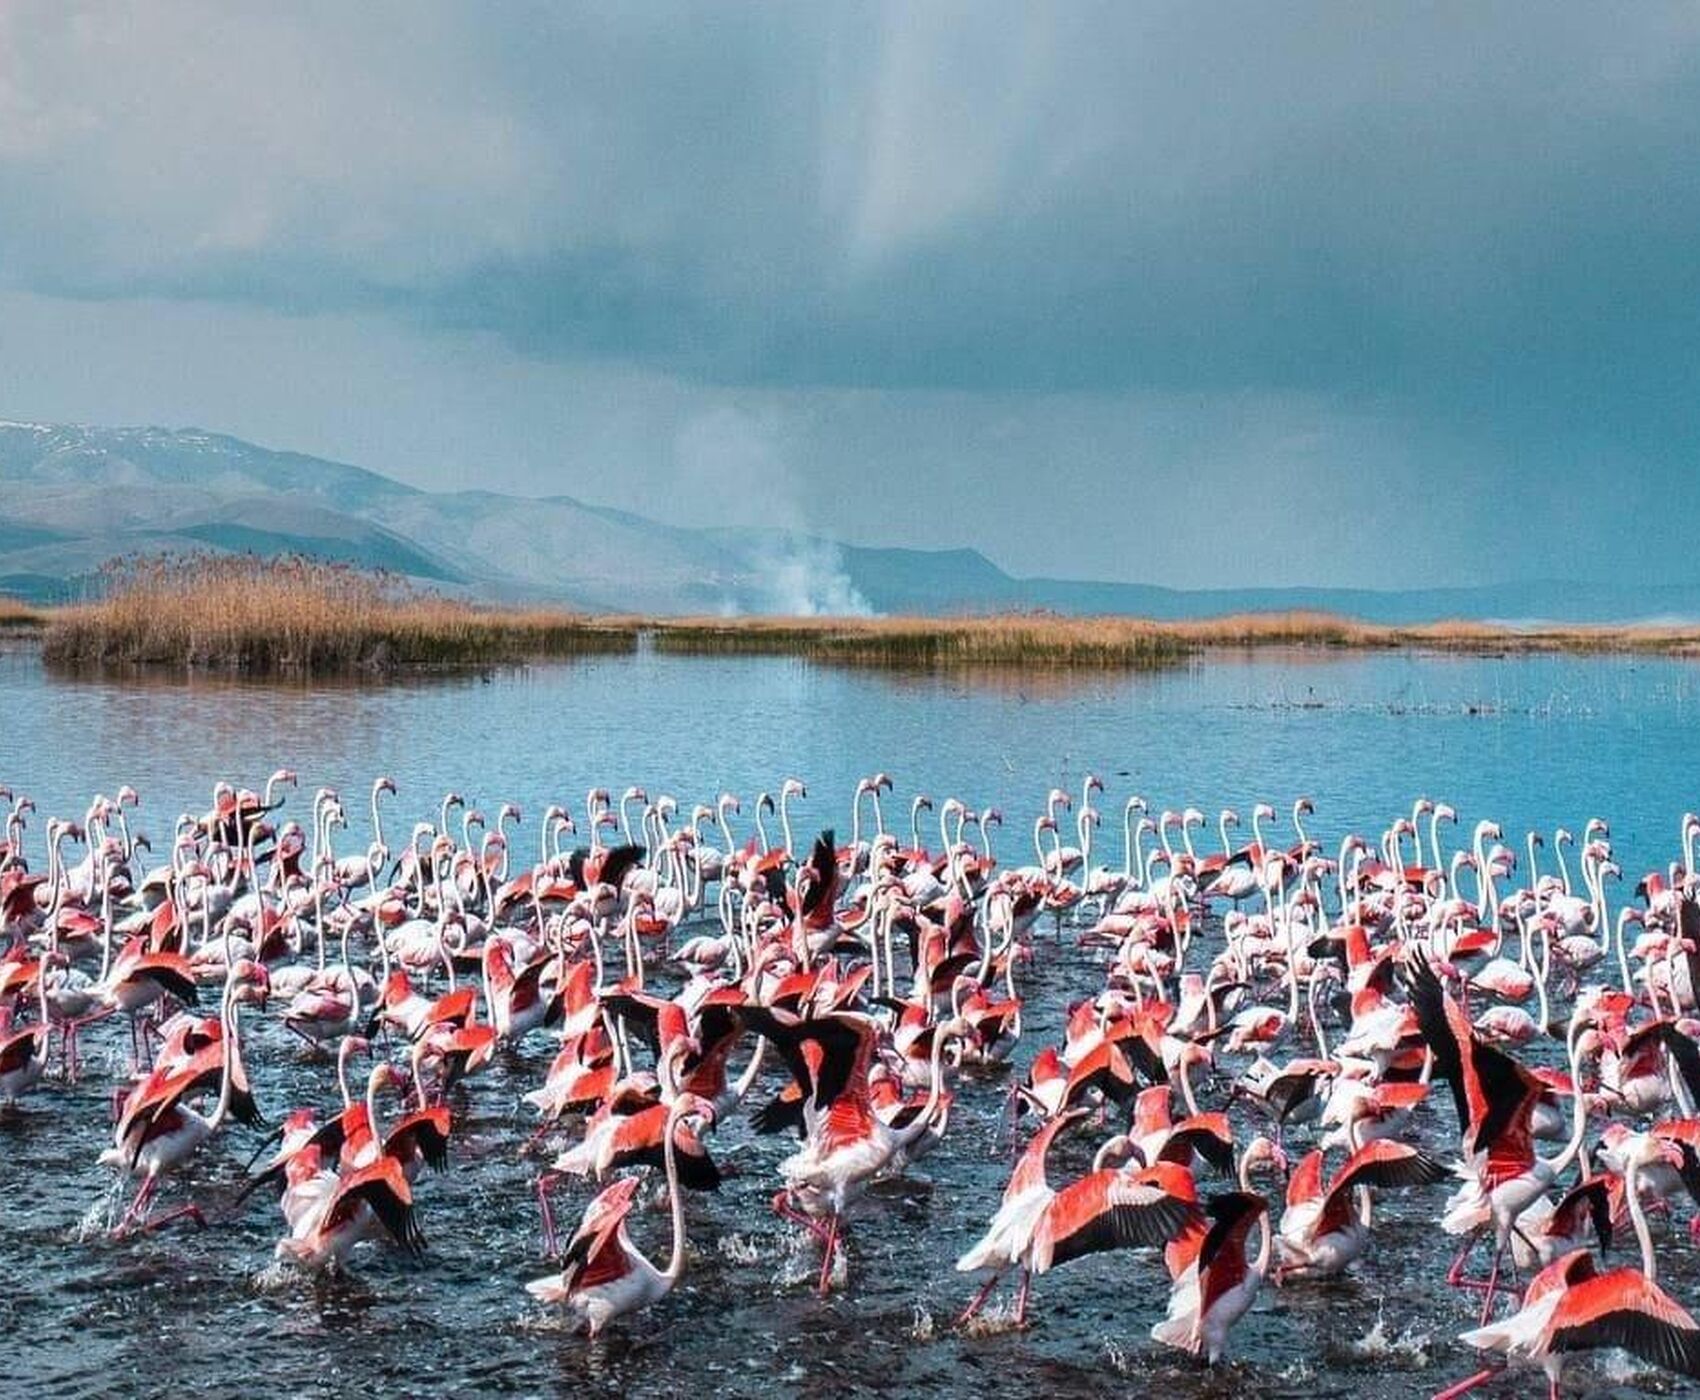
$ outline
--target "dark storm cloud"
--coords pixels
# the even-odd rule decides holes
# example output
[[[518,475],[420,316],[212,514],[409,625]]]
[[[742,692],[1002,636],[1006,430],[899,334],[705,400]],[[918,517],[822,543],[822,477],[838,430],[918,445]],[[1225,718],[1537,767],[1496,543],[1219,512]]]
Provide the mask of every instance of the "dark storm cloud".
[[[250,300],[292,311],[381,307],[428,324],[493,331],[533,355],[627,358],[712,383],[991,389],[1278,388],[1443,397],[1490,408],[1499,397],[1636,401],[1691,379],[1697,326],[1700,115],[1695,13],[1691,8],[1131,6],[1089,7],[359,7],[14,8],[5,22],[0,246],[11,285],[88,296],[153,294]]]
[[[508,489],[619,497],[683,522],[738,519],[739,501],[869,543],[980,544],[1012,567],[1196,583],[1616,575],[1626,559],[1659,578],[1691,573],[1678,498],[1700,439],[1700,11],[1691,6],[1012,4],[589,6],[460,3],[92,4],[11,0],[0,17],[0,412],[200,423],[362,461],[434,485],[464,479],[467,461]]]

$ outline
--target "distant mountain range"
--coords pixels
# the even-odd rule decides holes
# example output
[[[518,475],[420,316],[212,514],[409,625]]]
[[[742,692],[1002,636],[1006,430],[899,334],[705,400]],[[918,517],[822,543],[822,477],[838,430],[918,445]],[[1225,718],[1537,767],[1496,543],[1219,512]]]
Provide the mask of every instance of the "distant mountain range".
[[[1075,614],[1120,613],[1171,619],[1253,610],[1320,609],[1375,621],[1404,622],[1456,617],[1516,620],[1622,621],[1700,618],[1700,584],[1650,587],[1553,581],[1414,591],[1295,588],[1177,590],[1148,585],[1013,577],[973,549],[925,550],[854,546],[787,529],[678,527],[569,497],[521,498],[486,491],[426,492],[363,469],[196,430],[89,427],[0,422],[0,591],[46,602],[84,595],[101,563],[117,555],[200,549],[262,553],[300,552],[405,574],[435,587],[494,598],[555,600],[594,610],[670,613],[953,612],[1040,608]]]

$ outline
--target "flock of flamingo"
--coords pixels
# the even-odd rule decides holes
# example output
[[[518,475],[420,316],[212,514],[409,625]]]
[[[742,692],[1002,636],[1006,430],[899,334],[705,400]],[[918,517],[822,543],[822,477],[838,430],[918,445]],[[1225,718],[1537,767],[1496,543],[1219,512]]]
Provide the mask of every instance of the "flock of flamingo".
[[[136,792],[97,797],[81,820],[45,819],[11,791],[0,857],[0,1100],[12,1107],[82,1073],[80,1040],[98,1022],[123,1021],[129,1058],[100,1160],[135,1192],[106,1222],[118,1238],[205,1216],[192,1197],[161,1210],[161,1184],[189,1178],[234,1122],[268,1134],[250,1161],[242,1208],[278,1211],[277,1258],[306,1271],[341,1269],[362,1244],[414,1255],[426,1247],[414,1195],[455,1157],[457,1106],[500,1047],[547,1041],[554,1052],[526,1098],[538,1125],[521,1150],[556,1154],[536,1181],[547,1273],[527,1285],[534,1298],[580,1316],[592,1334],[663,1300],[688,1266],[689,1196],[720,1184],[713,1135],[749,1102],[754,1131],[797,1136],[774,1181],[773,1209],[819,1243],[819,1290],[850,1286],[846,1235],[872,1184],[944,1151],[957,1087],[1005,1076],[1015,1164],[982,1238],[954,1263],[979,1284],[959,1320],[969,1328],[1003,1278],[1019,1275],[1009,1324],[1025,1324],[1031,1281],[1087,1254],[1128,1249],[1126,1267],[1169,1289],[1153,1340],[1214,1364],[1261,1291],[1370,1267],[1375,1201],[1387,1192],[1423,1201],[1460,1248],[1446,1283],[1481,1296],[1463,1339],[1484,1366],[1436,1398],[1454,1400],[1513,1364],[1543,1369],[1554,1397],[1571,1353],[1618,1347],[1661,1369],[1700,1378],[1700,1325],[1660,1284],[1653,1226],[1700,1197],[1700,1052],[1691,1015],[1700,983],[1700,817],[1683,820],[1677,857],[1611,908],[1607,885],[1622,880],[1604,820],[1511,847],[1491,820],[1446,852],[1455,810],[1423,798],[1378,835],[1324,850],[1304,829],[1312,804],[1253,808],[1247,841],[1228,810],[1209,839],[1205,814],[1124,804],[1122,865],[1093,863],[1102,782],[1050,793],[1022,866],[994,855],[998,811],[914,796],[905,833],[887,828],[885,774],[856,785],[848,843],[793,840],[797,779],[754,802],[754,835],[739,842],[735,795],[685,811],[670,797],[591,790],[579,827],[562,805],[539,815],[534,860],[519,858],[520,811],[504,804],[493,825],[453,793],[395,849],[383,829],[389,778],[372,785],[364,852],[336,853],[349,816],[337,791],[318,790],[306,826],[282,816],[295,774],[279,770],[256,792],[220,782],[204,815],[182,814],[160,859],[131,821]],[[243,1061],[257,1046],[334,1065],[337,1099],[262,1109]],[[1039,1032],[1023,1015],[1023,985],[1061,965],[1065,938],[1094,952],[1069,964],[1102,970],[1018,1073],[1011,1062]],[[671,1252],[658,1266],[627,1233],[645,1178],[658,1173],[671,1219]],[[1090,1168],[1054,1185],[1051,1160],[1059,1140],[1092,1134]],[[563,1246],[554,1201],[570,1180],[598,1187]],[[1414,1143],[1419,1115],[1456,1137],[1456,1158],[1442,1161]],[[1636,1262],[1607,1262],[1632,1236]],[[255,1037],[256,1016],[288,1032]]]

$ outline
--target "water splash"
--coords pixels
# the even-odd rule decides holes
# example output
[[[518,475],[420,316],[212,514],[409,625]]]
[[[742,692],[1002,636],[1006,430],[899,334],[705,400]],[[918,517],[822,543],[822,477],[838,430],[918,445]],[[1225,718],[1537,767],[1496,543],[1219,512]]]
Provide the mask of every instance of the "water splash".
[[[1023,1324],[1018,1321],[1014,1301],[1011,1299],[1003,1302],[991,1303],[984,1307],[960,1329],[968,1337],[985,1337],[999,1335],[1020,1329]]]
[[[286,1290],[299,1279],[299,1275],[281,1260],[275,1259],[251,1276],[250,1285],[255,1291],[262,1294],[275,1294]]]
[[[1429,1366],[1431,1338],[1429,1333],[1415,1331],[1409,1323],[1395,1336],[1390,1336],[1383,1316],[1378,1313],[1376,1321],[1364,1336],[1348,1344],[1346,1354],[1355,1360],[1375,1362],[1382,1365],[1392,1365],[1402,1369],[1421,1369]]]
[[[751,1265],[759,1263],[765,1256],[759,1240],[753,1236],[741,1233],[729,1233],[719,1237],[715,1244],[722,1257],[736,1264]]]
[[[72,1241],[80,1244],[110,1233],[116,1221],[119,1207],[125,1196],[126,1181],[122,1178],[116,1178],[105,1191],[93,1200],[71,1232]]]
[[[777,1287],[787,1289],[818,1281],[820,1274],[820,1249],[812,1235],[804,1235],[796,1239],[775,1272],[774,1282]],[[848,1251],[841,1240],[835,1254],[829,1279],[829,1288],[837,1290],[847,1286],[849,1275]]]
[[[1139,1363],[1137,1357],[1132,1354],[1117,1340],[1108,1337],[1104,1339],[1101,1354],[1106,1366],[1115,1373],[1125,1376],[1132,1375]]]

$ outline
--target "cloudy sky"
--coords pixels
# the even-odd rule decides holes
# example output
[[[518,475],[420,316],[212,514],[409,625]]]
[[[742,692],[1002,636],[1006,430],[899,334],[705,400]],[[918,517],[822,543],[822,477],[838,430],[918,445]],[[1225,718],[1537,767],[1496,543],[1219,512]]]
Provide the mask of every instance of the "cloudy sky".
[[[602,5],[449,3],[109,4],[11,0],[0,6],[0,417],[206,427],[367,465],[422,485],[571,493],[684,523],[785,520],[866,542],[979,547],[1011,570],[1200,584],[1481,582],[1514,577],[1692,579],[1700,428],[1700,7],[1612,6],[1150,4]]]

